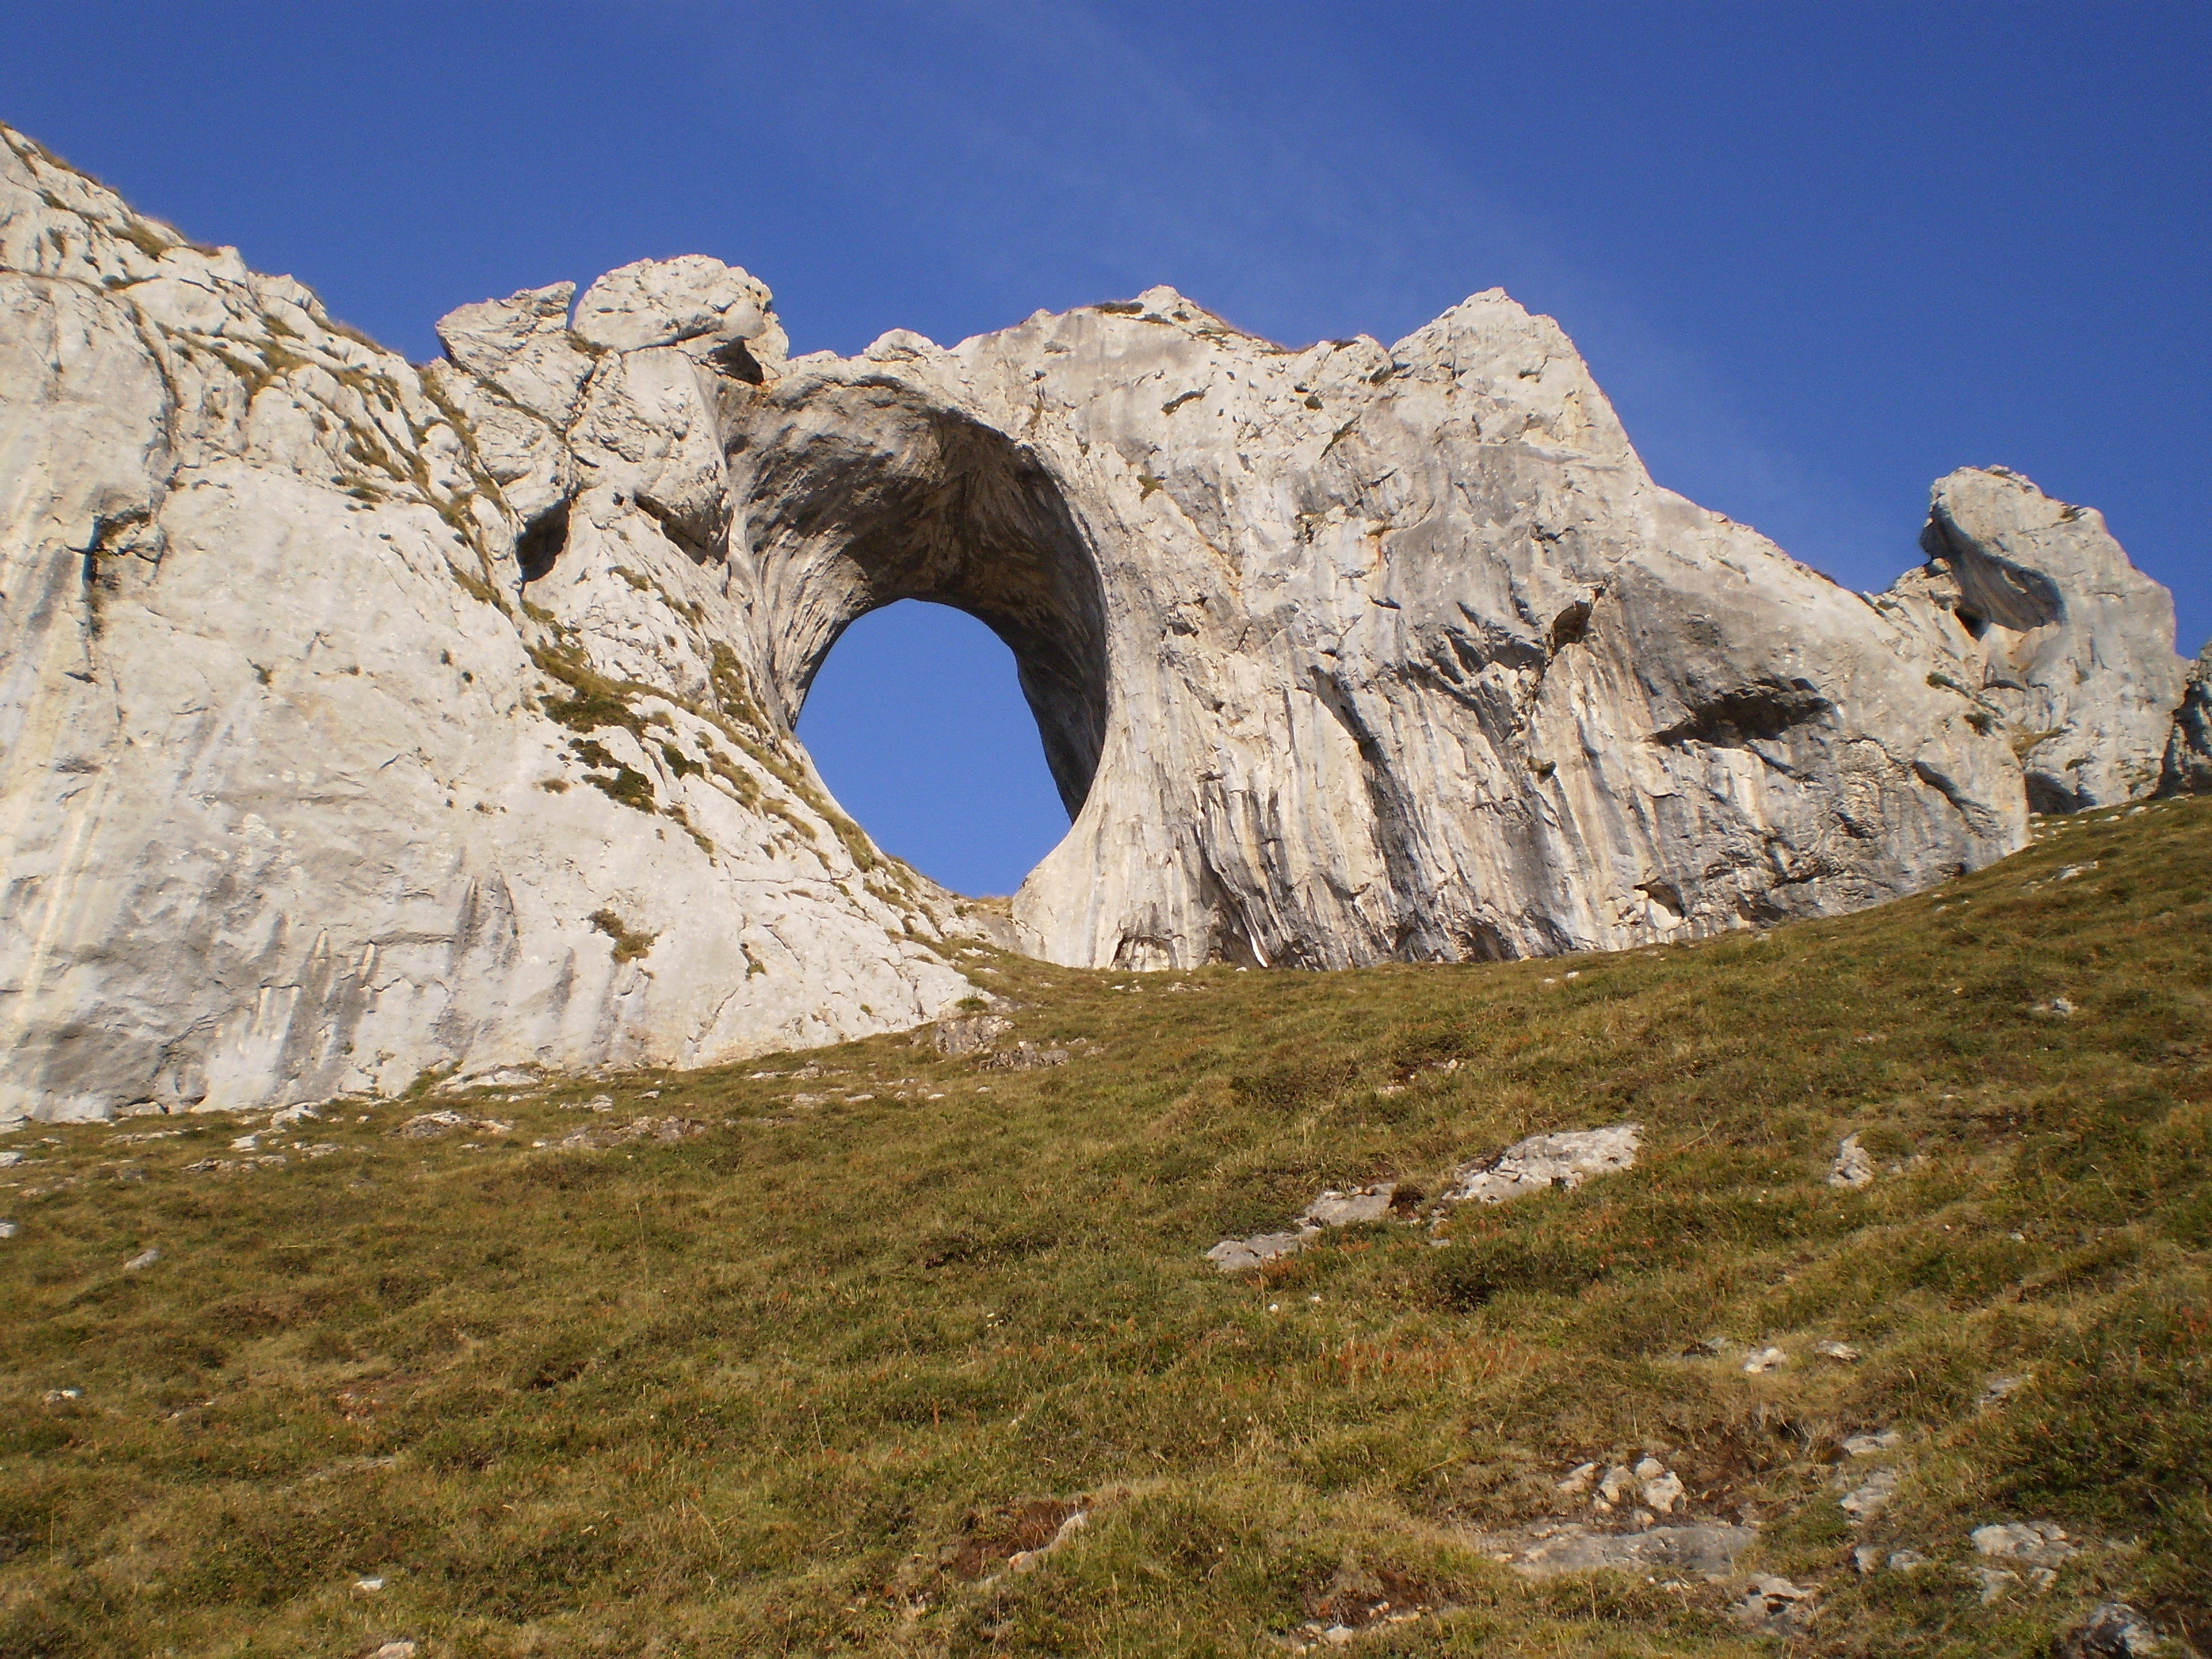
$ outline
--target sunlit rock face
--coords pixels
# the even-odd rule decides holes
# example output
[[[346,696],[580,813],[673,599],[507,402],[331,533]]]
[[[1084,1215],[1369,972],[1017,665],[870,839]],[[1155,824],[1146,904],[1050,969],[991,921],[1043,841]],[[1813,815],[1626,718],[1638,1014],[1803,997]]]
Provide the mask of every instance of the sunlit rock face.
[[[908,595],[948,599],[983,615],[1015,648],[1075,823],[1016,898],[1030,948],[1059,961],[1135,969],[1234,963],[1331,968],[1388,958],[1468,959],[1624,946],[1869,904],[1985,863],[2021,844],[2030,797],[2063,809],[2135,797],[2154,787],[2182,683],[2165,591],[2132,570],[2099,520],[2003,472],[1960,471],[1936,486],[1927,566],[1875,598],[1847,592],[1754,533],[1654,485],[1565,336],[1493,290],[1388,349],[1364,338],[1293,352],[1240,333],[1170,289],[1051,317],[946,349],[896,332],[857,359],[800,358],[746,412],[732,477],[767,600],[761,659],[785,724],[836,627],[874,605]],[[2004,606],[1970,597],[2017,579],[2051,603]]]
[[[2065,813],[2133,799],[2154,791],[2184,688],[2185,665],[2174,652],[2175,612],[2167,590],[2134,569],[2098,513],[2049,498],[2026,478],[2002,468],[1960,470],[1937,483],[1922,543],[1929,563],[1899,580],[1881,603],[1921,623],[1947,690],[1972,702],[2006,732],[2022,765],[2032,810]]]
[[[440,324],[447,360],[415,367],[332,323],[310,292],[147,221],[16,134],[0,164],[0,1004],[9,1049],[0,1117],[252,1104],[403,1089],[427,1074],[715,1060],[919,1024],[965,995],[958,902],[878,853],[824,793],[793,731],[813,673],[852,619],[905,597],[960,605],[1014,651],[1073,828],[1015,900],[1024,947],[1061,962],[1131,968],[1481,958],[1630,945],[1866,905],[1986,862],[2021,843],[2029,800],[2080,806],[2155,787],[2182,686],[2168,610],[2095,520],[2002,473],[1960,473],[1939,484],[1927,566],[1876,599],[1848,593],[1741,527],[1654,486],[1565,336],[1492,291],[1389,348],[1364,338],[1291,351],[1241,333],[1166,289],[945,348],[894,333],[857,358],[790,357],[767,289],[744,272],[692,256],[463,307]]]
[[[955,918],[949,896],[879,856],[827,798],[802,750],[761,711],[749,581],[726,551],[732,510],[722,437],[783,349],[763,287],[711,260],[630,268],[596,285],[572,334],[565,287],[464,310],[445,325],[453,361],[421,369],[334,325],[300,284],[247,271],[232,251],[194,248],[11,133],[0,156],[0,1117],[244,1105],[404,1090],[426,1073],[708,1061],[916,1024],[973,990],[941,952]]]

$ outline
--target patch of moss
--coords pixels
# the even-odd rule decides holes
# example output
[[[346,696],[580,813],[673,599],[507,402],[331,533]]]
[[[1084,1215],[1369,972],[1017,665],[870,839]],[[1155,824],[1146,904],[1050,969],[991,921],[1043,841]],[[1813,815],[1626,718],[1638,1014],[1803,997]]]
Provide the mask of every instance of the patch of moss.
[[[654,793],[651,781],[645,775],[623,764],[611,776],[588,773],[583,781],[605,793],[611,799],[638,811],[650,814],[657,812]]]
[[[615,680],[592,669],[580,648],[571,646],[534,645],[527,647],[531,660],[544,674],[569,687],[570,696],[546,699],[539,705],[550,720],[573,731],[585,734],[605,727],[620,727],[641,738],[645,722],[631,704],[641,688]]]
[[[617,963],[624,963],[641,957],[648,953],[658,937],[657,933],[631,929],[618,914],[611,908],[602,908],[593,913],[588,919],[593,927],[609,937],[613,943],[612,957]]]

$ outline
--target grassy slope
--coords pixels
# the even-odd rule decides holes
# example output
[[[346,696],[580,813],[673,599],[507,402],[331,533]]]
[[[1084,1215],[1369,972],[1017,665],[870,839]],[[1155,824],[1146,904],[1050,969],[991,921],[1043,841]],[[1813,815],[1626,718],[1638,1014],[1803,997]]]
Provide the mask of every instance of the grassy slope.
[[[1357,1638],[1369,1653],[1723,1655],[1775,1650],[1729,1624],[1723,1589],[1601,1576],[1526,1583],[1483,1554],[1474,1534],[1542,1516],[1566,1466],[1656,1451],[1687,1478],[1697,1512],[1765,1524],[1759,1567],[1826,1586],[1803,1654],[2034,1655],[2090,1601],[2124,1594],[2206,1643],[2212,1454],[2212,802],[2063,824],[2005,865],[1881,912],[1691,946],[1560,963],[1302,974],[1098,975],[999,959],[1024,1037],[1086,1043],[1059,1070],[989,1073],[890,1038],[817,1054],[820,1082],[712,1072],[623,1079],[615,1115],[579,1115],[580,1085],[496,1108],[515,1132],[480,1148],[394,1139],[405,1104],[303,1132],[342,1151],[280,1167],[186,1174],[237,1130],[145,1120],[12,1136],[30,1159],[0,1176],[0,1655],[348,1655],[404,1636],[430,1656],[1282,1652],[1279,1635],[1378,1589],[1455,1610]],[[1643,1122],[1648,1158],[1637,1171],[1452,1221],[1449,1249],[1402,1224],[1345,1233],[1267,1275],[1224,1280],[1198,1259],[1217,1237],[1282,1225],[1319,1187],[1392,1176],[1436,1192],[1453,1163],[1540,1128]],[[1971,1526],[2046,1516],[2098,1541],[2047,1594],[1983,1605],[1965,1575]],[[1891,1510],[1855,1534],[1835,1504],[1838,1437],[1902,1428],[1909,1474]],[[1035,1572],[988,1585],[962,1576],[1013,1545],[1024,1501],[1090,1495],[1092,1524]],[[696,1139],[570,1152],[530,1145],[638,1110],[703,1119]],[[1856,1130],[1894,1172],[1858,1193],[1824,1182],[1839,1135]],[[1790,1349],[1795,1363],[1766,1376],[1684,1350],[1712,1334]],[[1863,1540],[1936,1557],[1928,1571],[1856,1578],[1847,1553]],[[1997,1409],[1974,1404],[1992,1375],[2033,1378]],[[1856,1366],[1814,1359],[1821,1339],[1858,1345]]]

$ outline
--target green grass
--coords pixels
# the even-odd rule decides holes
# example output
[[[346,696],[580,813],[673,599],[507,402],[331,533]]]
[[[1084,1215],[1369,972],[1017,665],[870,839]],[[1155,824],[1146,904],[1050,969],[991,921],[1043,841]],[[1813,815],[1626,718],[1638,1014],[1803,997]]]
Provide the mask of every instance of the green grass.
[[[1064,1067],[988,1073],[900,1036],[716,1071],[641,1074],[458,1103],[514,1130],[414,1141],[392,1132],[428,1102],[343,1108],[236,1152],[228,1119],[142,1119],[9,1136],[27,1161],[0,1174],[0,1656],[351,1655],[406,1637],[429,1659],[764,1653],[1272,1655],[1306,1621],[1382,1597],[1447,1610],[1355,1638],[1358,1654],[1731,1656],[1779,1650],[1729,1622],[1727,1587],[1614,1574],[1523,1581],[1480,1541],[1562,1508],[1553,1485],[1571,1465],[1657,1455],[1684,1476],[1695,1513],[1761,1526],[1755,1569],[1822,1587],[1795,1655],[2037,1656],[2091,1603],[2122,1596],[2212,1646],[2212,1362],[2211,802],[2063,823],[2006,864],[1875,913],[1691,945],[1565,961],[1335,973],[1094,974],[983,957],[1024,1040],[1073,1051]],[[1260,1275],[1223,1279],[1199,1258],[1219,1237],[1281,1227],[1320,1188],[1392,1178],[1437,1194],[1455,1164],[1537,1129],[1643,1123],[1638,1169],[1450,1220],[1438,1249],[1424,1223],[1351,1229]],[[2049,1589],[1983,1605],[1966,1572],[1974,1525],[2051,1518],[2090,1545]],[[1841,1437],[1894,1426],[1907,1473],[1890,1509],[1855,1531],[1835,1504]],[[532,1145],[647,1116],[696,1119],[704,1133],[571,1150]],[[1885,1173],[1862,1192],[1825,1183],[1843,1134],[1857,1132]],[[1090,1524],[1025,1575],[1000,1570],[1080,1499]],[[1760,1376],[1696,1349],[1706,1338],[1784,1347],[1793,1363]],[[1919,1573],[1853,1573],[1860,1542],[1932,1557]],[[2029,1379],[1997,1407],[1976,1404],[1997,1376]],[[1856,1345],[1856,1365],[1815,1358],[1818,1340]]]

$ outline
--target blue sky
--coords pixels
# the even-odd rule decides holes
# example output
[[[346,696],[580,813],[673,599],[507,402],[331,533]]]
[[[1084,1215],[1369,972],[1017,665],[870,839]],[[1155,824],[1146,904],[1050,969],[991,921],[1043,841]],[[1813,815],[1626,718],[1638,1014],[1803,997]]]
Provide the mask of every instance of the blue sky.
[[[1470,292],[1499,284],[1574,336],[1659,480],[1747,523],[1852,586],[1881,586],[1912,560],[1929,483],[1957,465],[2005,463],[2105,514],[2140,565],[2176,591],[2186,651],[2211,634],[2212,7],[2191,3],[1740,3],[1232,4],[1212,0],[817,0],[799,5],[668,0],[208,5],[85,1],[16,10],[0,68],[0,113],[157,214],[315,286],[339,315],[417,357],[435,350],[430,323],[452,305],[653,256],[705,251],[769,282],[797,349],[854,349],[893,325],[945,340],[1167,281],[1255,331],[1291,343],[1363,331],[1393,340]],[[885,845],[965,891],[1007,890],[1065,828],[1002,648],[967,619],[906,605],[856,624],[819,679],[801,728],[832,787]]]

